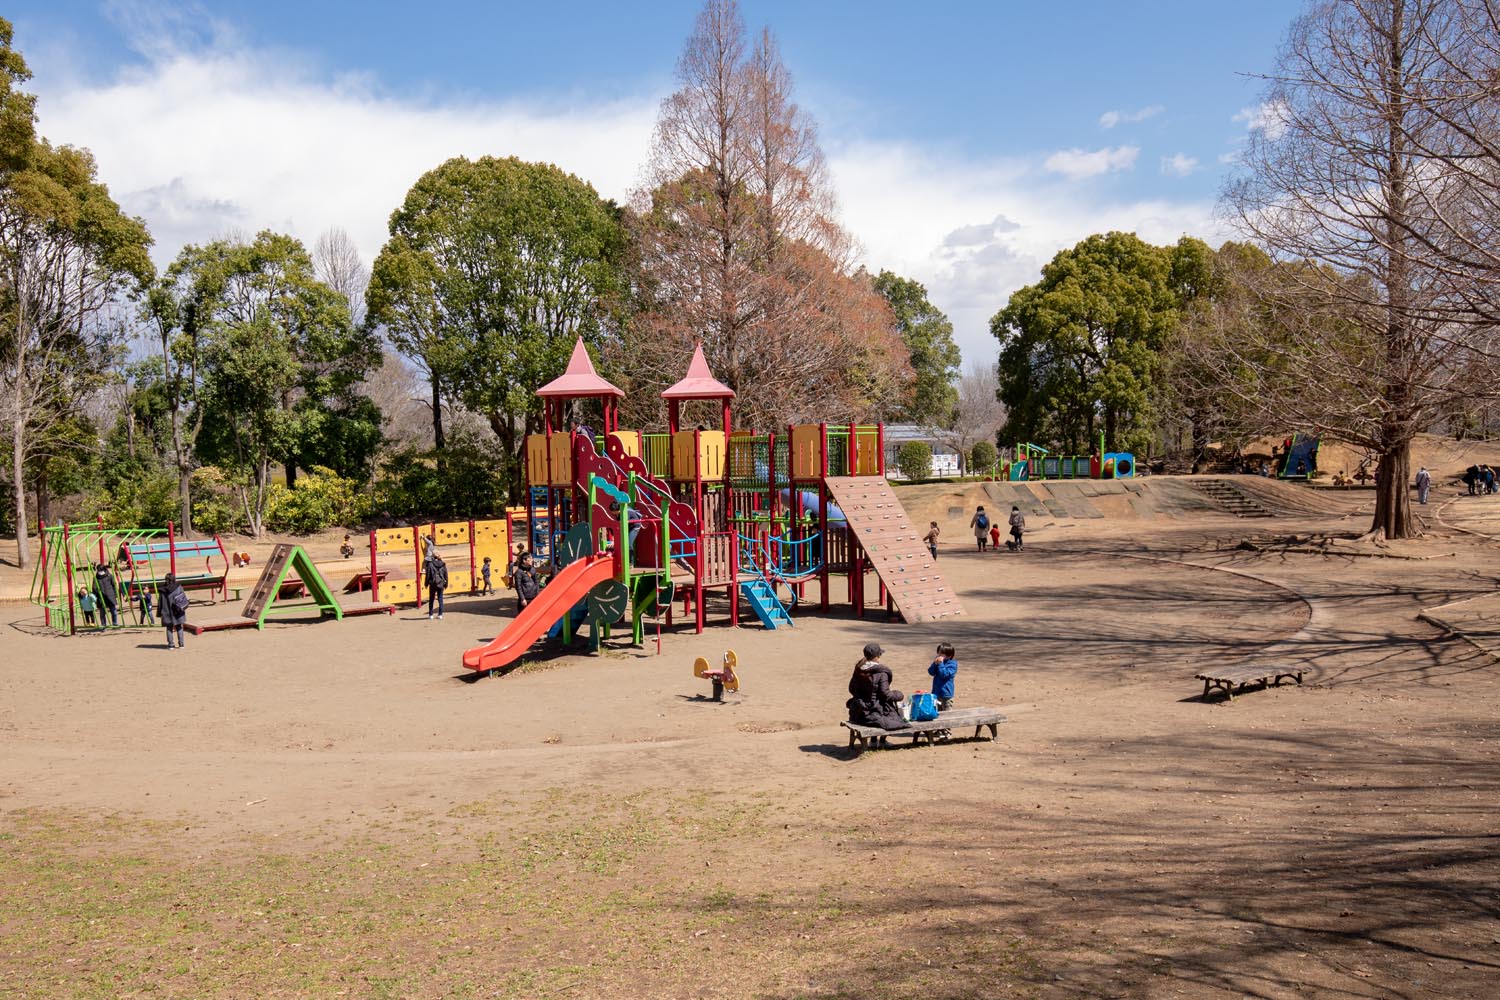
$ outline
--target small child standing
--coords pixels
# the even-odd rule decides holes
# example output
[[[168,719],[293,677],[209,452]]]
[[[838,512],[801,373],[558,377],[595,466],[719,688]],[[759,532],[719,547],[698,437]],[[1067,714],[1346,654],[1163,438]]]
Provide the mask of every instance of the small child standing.
[[[483,560],[481,571],[483,586],[480,596],[490,595],[494,593],[491,574],[491,557],[485,556]]]
[[[992,549],[998,553],[1000,546],[1001,533],[999,524],[992,522],[989,529]]]
[[[94,617],[96,605],[96,599],[93,594],[84,589],[80,588],[77,594],[78,606],[83,615],[85,624],[90,626],[94,625]]]
[[[955,680],[958,667],[955,650],[952,644],[945,642],[936,647],[936,656],[929,667],[929,673],[934,679],[932,692],[940,712],[949,710],[953,705],[955,694]]]
[[[149,588],[141,587],[138,592],[139,596],[140,624],[146,626],[155,626],[151,592]]]
[[[937,545],[940,534],[940,530],[936,521],[931,521],[929,530],[923,540],[927,547],[933,559],[936,560],[937,556]]]

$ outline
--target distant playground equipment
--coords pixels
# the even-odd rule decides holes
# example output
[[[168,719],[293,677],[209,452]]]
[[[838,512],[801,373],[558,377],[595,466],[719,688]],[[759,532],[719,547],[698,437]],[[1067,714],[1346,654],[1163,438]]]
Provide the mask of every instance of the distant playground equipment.
[[[107,627],[146,627],[140,595],[150,594],[153,604],[162,579],[170,572],[187,591],[207,591],[217,599],[229,597],[225,581],[229,558],[217,534],[211,539],[186,540],[178,537],[172,521],[164,528],[106,529],[101,518],[95,523],[40,525],[40,551],[29,594],[30,602],[44,609],[49,627],[62,634],[75,634],[82,619],[78,604],[78,591],[93,591],[96,565],[103,565],[115,582],[121,623]]]
[[[673,623],[675,597],[699,633],[706,627],[706,598],[722,590],[731,626],[740,624],[742,601],[767,629],[791,625],[788,605],[809,606],[808,587],[818,586],[817,605],[826,611],[832,603],[832,576],[845,576],[850,603],[861,616],[872,599],[909,621],[924,621],[962,612],[884,478],[882,425],[803,424],[764,434],[732,427],[732,391],[714,378],[699,346],[683,379],[662,393],[669,414],[665,433],[621,429],[617,421],[622,391],[598,375],[580,338],[563,375],[537,391],[544,403],[544,430],[526,437],[526,525],[511,517],[511,535],[527,538],[538,566],[551,581],[500,636],[463,654],[466,669],[493,672],[517,659],[548,633],[571,642],[575,626],[588,623],[595,648],[613,625],[629,620],[634,643],[643,643],[648,616],[658,632]],[[682,427],[681,405],[693,401],[717,403],[720,427]],[[576,402],[592,403],[603,418],[599,428],[568,425]],[[867,572],[877,572],[877,591],[867,595]]]
[[[508,563],[512,544],[512,517],[502,519],[436,522],[420,526],[372,530],[369,535],[370,565],[368,576],[362,573],[351,580],[346,590],[362,590],[368,584],[372,601],[399,605],[419,604],[425,599],[424,560],[426,547],[434,545],[448,567],[448,593],[478,593],[482,586],[482,565],[485,558],[490,557],[492,582],[497,590],[503,589],[502,579]]]
[[[737,672],[738,660],[733,650],[726,650],[722,656],[721,665],[717,668],[711,668],[708,660],[704,657],[697,657],[693,666],[693,674],[695,678],[708,679],[712,684],[711,700],[722,703],[724,691],[738,692],[740,684]]]
[[[184,628],[193,634],[253,627],[262,630],[269,618],[280,616],[307,617],[315,613],[319,619],[331,617],[337,621],[351,615],[395,612],[393,605],[378,603],[342,603],[308,555],[299,545],[277,544],[240,613],[234,616],[198,620],[190,617]]]
[[[1277,477],[1283,479],[1308,480],[1317,474],[1317,458],[1322,438],[1317,435],[1306,435],[1295,431],[1283,444],[1277,467]]]
[[[1101,433],[1097,453],[1086,456],[1071,456],[1053,455],[1047,448],[1031,443],[1018,443],[1008,455],[1003,454],[1000,461],[1001,478],[1011,481],[1066,479],[1117,479],[1130,478],[1135,475],[1136,462],[1133,454],[1126,452],[1105,452],[1104,437]]]

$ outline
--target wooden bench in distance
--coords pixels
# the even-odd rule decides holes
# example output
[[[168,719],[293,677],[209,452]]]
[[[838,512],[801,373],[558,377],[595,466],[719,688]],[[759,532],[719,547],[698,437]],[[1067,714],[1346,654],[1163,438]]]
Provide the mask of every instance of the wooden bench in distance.
[[[978,738],[985,727],[989,728],[991,741],[998,737],[997,726],[1007,718],[992,708],[973,708],[952,710],[940,713],[937,719],[929,721],[909,723],[901,729],[885,730],[878,727],[860,725],[845,721],[841,725],[850,731],[849,747],[857,745],[863,750],[881,737],[911,736],[914,744],[925,738],[930,744],[949,731],[971,725],[975,726],[974,737]]]
[[[1243,688],[1255,685],[1262,687],[1281,684],[1284,679],[1294,679],[1300,685],[1303,680],[1304,668],[1285,665],[1248,665],[1208,669],[1195,675],[1197,679],[1204,681],[1203,699],[1207,700],[1212,691],[1216,689],[1224,692],[1229,700],[1233,700],[1235,688]]]

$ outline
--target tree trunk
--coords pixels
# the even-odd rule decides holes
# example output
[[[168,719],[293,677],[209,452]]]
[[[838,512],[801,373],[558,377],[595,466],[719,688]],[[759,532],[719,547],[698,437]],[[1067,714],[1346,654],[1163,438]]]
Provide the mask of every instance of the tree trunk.
[[[38,520],[43,521],[51,520],[50,491],[45,473],[38,476],[35,489],[36,497],[35,513]]]
[[[434,436],[434,449],[440,452],[444,450],[446,445],[442,414],[440,387],[440,381],[437,375],[433,374],[430,378],[431,390],[431,404],[432,424]]]
[[[190,481],[190,473],[183,471],[179,466],[178,475],[179,483],[178,483],[180,502],[180,533],[183,538],[191,537],[192,529]]]
[[[289,489],[294,488],[297,474],[297,467],[295,461],[289,458],[284,463],[285,477],[286,485]]]
[[[13,422],[12,477],[14,489],[18,567],[24,569],[30,564],[30,558],[24,475],[24,441],[25,421],[23,416],[18,412]]]
[[[1371,532],[1389,539],[1414,537],[1409,485],[1409,440],[1391,441],[1380,454],[1376,474],[1376,506]]]

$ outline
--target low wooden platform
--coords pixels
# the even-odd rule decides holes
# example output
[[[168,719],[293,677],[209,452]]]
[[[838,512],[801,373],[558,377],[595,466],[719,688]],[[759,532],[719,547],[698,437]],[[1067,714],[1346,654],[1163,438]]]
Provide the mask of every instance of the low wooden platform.
[[[1194,676],[1205,683],[1202,698],[1206,701],[1214,690],[1221,690],[1229,701],[1233,699],[1236,688],[1278,686],[1286,679],[1294,679],[1299,686],[1303,682],[1304,668],[1285,665],[1242,665],[1206,670]]]
[[[846,721],[840,724],[849,731],[849,746],[864,749],[874,745],[882,737],[910,736],[915,744],[925,738],[930,745],[940,738],[947,738],[952,730],[974,725],[974,738],[979,738],[983,729],[988,727],[991,740],[997,739],[999,724],[1007,721],[1005,716],[990,708],[977,707],[940,712],[937,719],[930,721],[911,723],[900,729],[892,730],[860,725]]]

